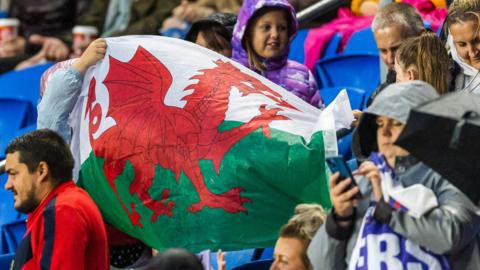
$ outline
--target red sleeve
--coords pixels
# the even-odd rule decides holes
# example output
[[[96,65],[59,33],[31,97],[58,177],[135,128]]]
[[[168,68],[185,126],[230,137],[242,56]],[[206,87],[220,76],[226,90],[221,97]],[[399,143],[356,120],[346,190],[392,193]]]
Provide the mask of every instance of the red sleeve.
[[[58,269],[85,269],[85,258],[88,235],[87,223],[77,209],[69,206],[56,206],[55,209],[47,209],[44,213],[44,240],[40,264],[43,269],[49,269],[53,270]]]

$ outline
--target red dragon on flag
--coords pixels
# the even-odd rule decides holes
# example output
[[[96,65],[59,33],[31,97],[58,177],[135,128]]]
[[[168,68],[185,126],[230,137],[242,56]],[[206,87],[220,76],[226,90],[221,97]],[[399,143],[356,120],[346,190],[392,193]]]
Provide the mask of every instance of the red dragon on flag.
[[[85,189],[96,203],[107,223],[159,250],[171,247],[181,247],[196,251],[219,248],[226,250],[271,246],[278,236],[278,230],[292,214],[295,206],[300,203],[318,203],[327,208],[331,206],[328,189],[328,177],[325,165],[325,152],[336,148],[336,142],[325,142],[323,130],[333,129],[339,119],[333,117],[342,107],[331,107],[321,111],[242,65],[209,50],[182,40],[151,36],[130,36],[107,39],[107,55],[86,73],[83,86],[70,116],[72,131],[71,149],[77,161],[75,175],[78,184]]]
[[[135,203],[130,205],[131,211],[123,203],[116,188],[115,180],[124,170],[127,161],[131,162],[136,176],[129,187],[130,195],[137,195],[145,206],[152,210],[151,221],[155,222],[160,215],[173,216],[173,208],[176,204],[174,200],[169,200],[170,189],[164,189],[161,194],[161,198],[152,198],[149,191],[153,182],[156,164],[173,172],[177,181],[183,172],[193,185],[199,197],[199,201],[187,207],[189,212],[194,213],[201,211],[203,207],[219,208],[229,213],[244,212],[248,211],[243,204],[252,200],[241,195],[243,188],[239,186],[220,194],[213,193],[206,185],[199,164],[199,160],[211,160],[218,174],[223,157],[230,148],[245,136],[260,128],[265,137],[269,138],[271,133],[269,125],[272,121],[289,120],[286,116],[280,115],[281,107],[299,110],[283,99],[281,95],[271,89],[257,79],[243,72],[229,62],[219,60],[215,61],[216,67],[200,70],[200,74],[189,79],[199,80],[185,89],[194,91],[185,97],[186,104],[184,108],[164,104],[165,96],[172,84],[172,76],[167,68],[154,56],[143,48],[139,46],[131,60],[125,63],[109,56],[109,71],[103,83],[109,91],[109,105],[107,115],[115,119],[116,125],[108,129],[97,138],[92,137],[99,127],[103,111],[97,102],[95,93],[96,79],[91,79],[85,116],[89,118],[89,127],[90,141],[95,155],[105,159],[103,170],[108,181],[129,217],[133,225],[142,227],[140,216],[135,210]],[[279,107],[269,109],[265,103],[258,107],[260,113],[249,121],[229,130],[222,131],[218,129],[225,119],[232,87],[236,87],[243,96],[254,94],[265,95]]]

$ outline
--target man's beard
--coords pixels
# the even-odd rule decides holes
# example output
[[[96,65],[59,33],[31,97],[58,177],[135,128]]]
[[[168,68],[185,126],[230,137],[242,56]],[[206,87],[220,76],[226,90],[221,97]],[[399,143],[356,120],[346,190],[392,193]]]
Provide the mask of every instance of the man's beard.
[[[38,204],[37,200],[35,199],[36,187],[34,186],[32,186],[31,190],[28,191],[26,198],[21,205],[16,208],[17,211],[27,214],[32,212],[37,208]]]

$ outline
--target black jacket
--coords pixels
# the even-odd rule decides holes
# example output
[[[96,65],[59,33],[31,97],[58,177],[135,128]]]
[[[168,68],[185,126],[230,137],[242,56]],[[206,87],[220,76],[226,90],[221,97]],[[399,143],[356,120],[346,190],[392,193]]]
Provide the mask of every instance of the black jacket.
[[[396,72],[392,70],[389,70],[386,77],[386,81],[378,86],[372,94],[368,99],[367,103],[367,107],[370,106],[373,101],[378,94],[385,88],[389,85],[396,82]]]

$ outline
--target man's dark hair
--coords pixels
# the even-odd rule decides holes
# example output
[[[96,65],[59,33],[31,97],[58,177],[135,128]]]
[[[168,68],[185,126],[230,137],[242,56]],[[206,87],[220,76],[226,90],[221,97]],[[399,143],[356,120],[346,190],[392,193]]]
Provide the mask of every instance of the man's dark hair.
[[[171,270],[204,270],[199,258],[194,254],[184,249],[172,248],[158,255],[152,259],[151,263],[147,266],[147,270],[162,270],[166,269]]]
[[[210,49],[218,52],[226,49],[231,51],[231,47],[230,42],[231,36],[225,28],[221,25],[212,23],[209,27],[199,26],[199,30],[194,37],[193,43],[195,42],[199,33],[202,32],[204,38]]]
[[[193,23],[190,29],[186,35],[185,40],[195,43],[199,33],[202,32],[204,38],[207,44],[209,44],[209,49],[219,52],[225,49],[231,50],[231,46],[230,41],[232,37],[233,31],[234,26],[237,20],[237,16],[235,14],[227,13],[213,13],[213,14],[203,19],[201,19]]]
[[[53,179],[60,182],[65,182],[72,179],[72,172],[74,165],[74,160],[68,145],[62,137],[52,130],[46,129],[33,131],[18,137],[11,142],[10,142],[5,151],[5,154],[12,154],[18,151],[19,153],[19,163],[25,163],[30,173],[33,173],[36,169],[41,161],[47,162],[50,173]]]

